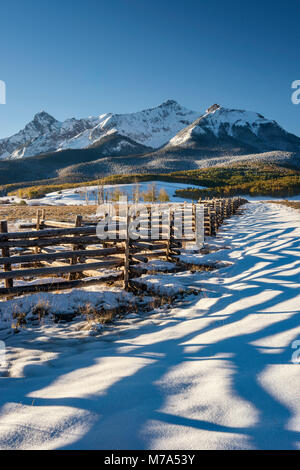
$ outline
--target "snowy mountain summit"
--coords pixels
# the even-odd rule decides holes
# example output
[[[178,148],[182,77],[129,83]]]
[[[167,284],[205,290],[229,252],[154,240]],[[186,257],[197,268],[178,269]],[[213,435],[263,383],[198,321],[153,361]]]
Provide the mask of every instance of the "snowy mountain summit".
[[[187,109],[173,100],[169,100],[156,107],[135,113],[123,114],[115,114],[111,113],[103,114],[97,117],[91,117],[84,119],[68,119],[62,123],[43,111],[35,115],[32,121],[22,130],[11,137],[0,140],[0,159],[14,159],[38,155],[44,153],[68,149],[80,149],[98,145],[110,135],[120,135],[146,147],[150,150],[159,148],[171,139],[174,135],[197,119],[202,114]],[[122,146],[119,141],[120,153],[122,153]]]
[[[206,110],[205,114],[196,119],[193,123],[182,130],[168,142],[165,148],[169,150],[176,147],[184,148],[223,147],[230,149],[239,148],[250,151],[262,152],[274,150],[280,150],[296,152],[300,150],[300,138],[285,131],[276,121],[267,119],[259,113],[242,110],[231,109],[215,104]]]
[[[78,120],[73,118],[62,122],[57,121],[56,119],[44,111],[39,112],[41,113],[36,114],[31,122],[26,125],[24,129],[11,137],[0,140],[0,159],[15,159],[37,155],[45,152],[58,150],[59,146],[86,130],[92,128],[96,123],[95,118],[91,118]]]

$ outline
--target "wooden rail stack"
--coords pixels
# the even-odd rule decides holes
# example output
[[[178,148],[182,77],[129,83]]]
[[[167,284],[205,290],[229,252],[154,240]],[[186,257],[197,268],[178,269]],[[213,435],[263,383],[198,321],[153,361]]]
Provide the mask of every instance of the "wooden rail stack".
[[[38,211],[36,219],[31,224],[21,225],[24,231],[8,232],[6,220],[0,223],[0,248],[2,256],[0,260],[0,282],[4,280],[4,287],[0,287],[0,296],[16,296],[30,293],[54,291],[87,286],[93,284],[113,282],[122,279],[125,289],[130,288],[130,279],[137,276],[139,264],[154,259],[176,260],[183,245],[187,242],[197,242],[196,206],[192,204],[190,213],[192,232],[186,233],[183,224],[178,226],[184,204],[178,203],[164,205],[164,209],[153,216],[148,206],[149,214],[143,215],[138,211],[131,215],[129,206],[125,217],[116,214],[116,238],[111,240],[109,231],[104,241],[97,236],[97,222],[85,221],[78,215],[74,223],[49,220],[45,218],[45,211]],[[214,236],[225,219],[235,213],[246,201],[240,198],[218,199],[199,201],[204,208],[204,230],[206,236]],[[133,238],[130,227],[134,221],[136,233]],[[25,284],[29,280],[34,280],[35,284]],[[148,224],[145,230],[145,216]],[[51,282],[43,278],[50,278]]]

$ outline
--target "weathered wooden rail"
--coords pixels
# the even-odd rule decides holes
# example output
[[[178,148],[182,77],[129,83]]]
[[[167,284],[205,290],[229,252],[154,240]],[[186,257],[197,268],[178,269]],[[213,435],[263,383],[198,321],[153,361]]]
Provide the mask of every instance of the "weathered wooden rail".
[[[32,223],[19,226],[24,231],[8,232],[7,221],[0,222],[0,248],[2,255],[0,259],[0,282],[4,281],[4,287],[0,287],[0,296],[15,296],[37,292],[55,291],[109,282],[122,281],[125,289],[131,288],[130,279],[137,276],[137,266],[156,258],[176,261],[185,242],[198,242],[199,228],[197,224],[196,205],[190,204],[190,230],[187,234],[184,226],[177,227],[185,204],[167,204],[151,219],[150,207],[146,217],[148,226],[144,227],[145,218],[138,210],[132,217],[127,209],[125,218],[117,214],[115,218],[116,224],[116,238],[111,240],[109,231],[104,241],[97,236],[97,221],[84,221],[80,216],[76,217],[75,223],[47,220],[45,210],[38,211],[36,219]],[[216,199],[199,201],[204,210],[204,232],[206,236],[214,236],[225,219],[234,214],[246,201],[240,198]],[[130,233],[130,224],[135,221],[139,235],[133,239]],[[51,282],[41,282],[44,277],[52,277]],[[28,279],[38,281],[34,284],[26,284]],[[15,285],[15,280],[21,280],[22,284]],[[158,236],[153,239],[153,229]]]

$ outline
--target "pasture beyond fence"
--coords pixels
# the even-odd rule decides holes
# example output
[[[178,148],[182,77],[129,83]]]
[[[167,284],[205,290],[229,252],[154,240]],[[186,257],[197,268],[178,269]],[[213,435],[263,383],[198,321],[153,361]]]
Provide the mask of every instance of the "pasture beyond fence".
[[[130,224],[139,220],[135,227],[142,226],[139,210],[132,215],[128,205],[125,218],[120,216],[116,207],[115,227],[118,233],[115,239],[111,239],[107,228],[107,239],[100,239],[97,235],[97,220],[89,221],[78,215],[74,223],[51,220],[46,219],[46,209],[38,210],[36,219],[32,223],[20,225],[20,232],[9,232],[7,221],[0,221],[0,248],[2,255],[0,259],[0,282],[4,282],[4,287],[0,287],[0,296],[12,297],[30,293],[55,291],[87,286],[92,284],[122,282],[126,290],[132,288],[131,278],[139,276],[138,265],[153,259],[162,259],[177,262],[182,248],[188,242],[200,246],[201,236],[215,236],[223,221],[234,214],[246,200],[239,198],[200,200],[197,205],[191,204],[190,229],[187,234],[182,224],[180,235],[174,221],[187,205],[181,203],[158,205],[157,216],[155,220],[151,216],[150,206],[146,206],[149,213],[147,229],[142,231],[133,239],[129,236]],[[203,213],[202,224],[197,220],[197,208],[200,204]],[[153,239],[153,229],[159,236]]]

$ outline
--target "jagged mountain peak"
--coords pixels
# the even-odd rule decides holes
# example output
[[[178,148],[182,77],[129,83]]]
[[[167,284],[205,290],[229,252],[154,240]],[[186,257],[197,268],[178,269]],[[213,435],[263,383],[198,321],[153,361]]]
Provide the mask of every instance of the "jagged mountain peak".
[[[40,112],[35,114],[32,121],[26,126],[25,125],[25,129],[29,127],[34,126],[41,132],[42,132],[47,128],[52,125],[59,122],[55,119],[55,118],[46,112],[44,111],[40,111]]]
[[[37,119],[39,120],[44,119],[48,119],[53,120],[54,118],[50,114],[43,110],[41,110],[41,111],[35,114],[33,120]]]
[[[0,140],[0,159],[6,159],[28,157],[51,151],[58,151],[68,149],[81,149],[100,144],[102,139],[106,139],[107,135],[116,134],[128,138],[137,143],[137,149],[141,149],[141,145],[146,148],[155,149],[161,147],[167,142],[180,130],[194,121],[201,114],[187,109],[180,105],[174,100],[167,100],[159,106],[133,113],[121,114],[106,113],[98,116],[81,119],[70,118],[62,122],[58,121],[44,110],[36,114],[31,122],[26,125],[24,129],[17,134],[9,138]]]
[[[220,133],[224,134],[224,132],[229,135],[233,136],[235,129],[241,127],[247,128],[256,135],[261,125],[266,124],[271,124],[280,127],[275,121],[267,119],[262,115],[255,112],[237,109],[226,108],[216,104],[214,104],[206,110],[206,112],[198,118],[190,125],[178,133],[178,136],[174,136],[170,141],[170,143],[176,143],[179,136],[181,140],[183,139],[188,139],[194,134],[202,134],[213,133],[215,137],[219,137]]]
[[[276,121],[265,118],[262,114],[256,112],[238,109],[233,109],[220,106],[214,108],[215,104],[213,107],[209,108],[207,113],[198,120],[198,125],[205,127],[205,126],[209,129],[218,137],[220,133],[225,132],[232,136],[237,128],[248,128],[248,130],[257,135],[257,134],[263,125],[272,125],[280,127],[276,122]]]
[[[101,138],[105,132],[117,132],[122,135],[126,136],[138,143],[154,149],[162,146],[177,132],[194,121],[201,113],[190,110],[180,105],[175,100],[169,100],[164,103],[156,107],[143,110],[138,112],[125,114],[108,114],[101,116],[99,124],[92,132],[92,139]]]
[[[176,106],[180,106],[178,102],[177,101],[172,99],[169,99],[165,101],[158,106],[161,107],[167,107]]]
[[[191,148],[196,149],[205,148],[225,148],[228,153],[235,148],[245,149],[241,151],[258,151],[262,152],[274,150],[297,152],[300,148],[300,141],[299,137],[290,134],[283,129],[276,121],[265,118],[262,114],[256,112],[238,109],[233,109],[220,106],[215,104],[207,109],[205,113],[171,139],[165,147],[169,152],[174,147],[183,149]]]

